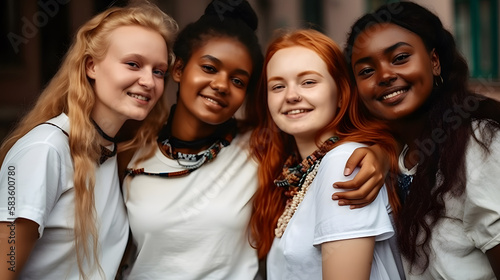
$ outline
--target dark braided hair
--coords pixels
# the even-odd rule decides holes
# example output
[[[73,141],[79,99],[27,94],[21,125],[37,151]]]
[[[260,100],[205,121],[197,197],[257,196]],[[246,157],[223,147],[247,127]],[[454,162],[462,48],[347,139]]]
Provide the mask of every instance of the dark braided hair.
[[[217,0],[211,2],[207,7],[203,15],[195,22],[188,24],[179,34],[174,45],[174,52],[177,58],[182,60],[186,64],[189,60],[194,52],[205,44],[208,39],[219,37],[228,37],[236,39],[246,47],[249,53],[253,63],[252,72],[248,86],[246,99],[249,99],[253,94],[257,82],[260,75],[263,61],[262,51],[257,36],[255,32],[258,26],[258,19],[256,14],[250,5],[246,0],[235,1],[227,0]]]
[[[355,39],[363,32],[377,29],[377,24],[386,23],[394,24],[409,30],[420,37],[429,52],[434,49],[440,59],[442,83],[435,87],[426,105],[425,109],[429,115],[424,129],[416,141],[427,141],[432,138],[432,133],[438,129],[445,132],[446,141],[433,142],[434,148],[420,151],[421,159],[408,197],[396,220],[399,244],[401,252],[413,266],[424,270],[429,266],[430,241],[432,233],[431,229],[445,214],[445,195],[459,196],[464,193],[466,186],[465,153],[471,135],[487,152],[493,135],[500,127],[500,106],[498,102],[470,91],[467,81],[469,76],[468,66],[465,60],[458,51],[452,34],[444,28],[439,18],[427,9],[414,3],[405,1],[385,5],[357,20],[351,29],[344,53],[350,65],[352,56],[357,50],[354,46]],[[485,129],[481,130],[481,140],[474,137],[472,121],[484,123]],[[457,106],[463,111],[459,113],[454,111]],[[355,76],[350,66],[351,77]]]

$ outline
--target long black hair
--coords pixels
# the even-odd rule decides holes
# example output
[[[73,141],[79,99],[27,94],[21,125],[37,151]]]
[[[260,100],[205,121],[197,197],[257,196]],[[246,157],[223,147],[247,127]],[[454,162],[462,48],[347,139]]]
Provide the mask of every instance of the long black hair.
[[[467,63],[458,51],[452,34],[444,28],[439,18],[427,9],[417,4],[407,1],[383,5],[375,11],[358,19],[352,27],[344,52],[350,65],[352,54],[358,51],[353,44],[360,33],[376,30],[377,24],[386,23],[394,24],[413,32],[421,38],[428,51],[435,50],[439,57],[442,75],[435,80],[436,85],[431,95],[432,102],[427,102],[426,110],[429,116],[424,129],[416,141],[430,141],[434,132],[439,130],[444,132],[447,138],[443,141],[432,141],[433,148],[419,150],[420,162],[408,196],[396,220],[400,249],[402,254],[409,260],[413,267],[428,268],[430,247],[429,243],[432,233],[431,229],[445,214],[445,195],[459,196],[464,193],[466,186],[465,153],[471,136],[487,151],[493,135],[500,127],[499,122],[500,106],[498,102],[470,91],[468,83],[469,72]],[[476,138],[473,132],[473,124],[476,120],[484,124],[485,128],[481,130],[481,137]],[[350,66],[351,75],[353,78],[352,68]]]

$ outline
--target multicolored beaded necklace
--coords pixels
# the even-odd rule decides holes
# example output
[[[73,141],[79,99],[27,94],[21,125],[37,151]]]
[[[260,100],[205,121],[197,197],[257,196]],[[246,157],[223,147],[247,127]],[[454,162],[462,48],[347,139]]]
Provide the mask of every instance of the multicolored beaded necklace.
[[[321,161],[325,154],[333,148],[339,139],[336,135],[327,140],[312,154],[297,165],[293,166],[297,161],[297,155],[291,155],[287,160],[284,165],[282,173],[274,182],[277,187],[283,188],[284,194],[287,198],[285,209],[282,215],[280,217],[275,232],[276,237],[282,237],[283,234],[291,218],[304,198],[307,191],[310,185],[314,179]]]
[[[184,176],[189,174],[198,169],[203,165],[212,161],[216,158],[221,149],[230,145],[237,133],[237,123],[235,119],[231,119],[222,124],[213,135],[203,139],[192,141],[184,141],[176,138],[171,135],[171,127],[172,119],[175,109],[175,104],[171,110],[167,124],[162,130],[159,135],[158,145],[163,154],[168,158],[176,160],[181,167],[186,169],[180,171],[155,173],[153,172],[147,172],[142,168],[126,170],[127,175],[135,176],[136,175],[146,175],[162,177],[166,178]],[[205,146],[211,143],[210,147],[196,154],[189,154],[176,151],[176,149],[185,148],[190,148],[194,149]],[[166,139],[162,141],[159,139]]]

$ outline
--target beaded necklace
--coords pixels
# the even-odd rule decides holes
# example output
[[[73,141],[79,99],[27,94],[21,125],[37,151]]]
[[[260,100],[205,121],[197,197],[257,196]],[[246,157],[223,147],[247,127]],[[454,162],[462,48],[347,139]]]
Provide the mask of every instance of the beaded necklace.
[[[230,145],[237,133],[237,124],[235,119],[231,119],[221,125],[214,134],[204,139],[192,141],[183,141],[171,136],[171,127],[172,119],[175,109],[175,104],[171,110],[167,123],[160,133],[158,144],[161,151],[166,157],[176,160],[179,166],[186,169],[180,171],[155,173],[153,172],[146,172],[144,168],[132,169],[127,169],[126,174],[131,176],[140,175],[146,175],[162,177],[166,178],[184,176],[189,174],[198,169],[204,164],[213,161],[217,156],[221,149]],[[176,149],[189,147],[190,148],[196,148],[201,145],[204,146],[209,143],[213,144],[207,149],[195,154],[184,153],[176,151]],[[162,142],[160,139],[165,139]]]
[[[274,181],[275,185],[283,189],[284,194],[287,198],[285,209],[279,219],[275,232],[276,237],[281,238],[291,218],[304,198],[307,191],[310,185],[316,176],[321,160],[327,152],[331,150],[339,139],[337,136],[333,136],[323,143],[314,153],[310,155],[300,163],[294,167],[290,167],[293,163],[297,162],[297,157],[295,154],[290,156],[285,163],[283,169],[282,173],[279,178]]]
[[[153,172],[146,172],[144,168],[132,169],[127,169],[125,173],[132,176],[139,175],[146,175],[162,177],[166,178],[183,176],[187,175],[200,168],[204,164],[214,160],[222,148],[229,145],[234,137],[231,133],[226,138],[218,140],[207,149],[197,154],[186,154],[175,151],[172,147],[167,139],[161,143],[159,143],[159,147],[163,154],[172,159],[176,159],[179,165],[185,169],[180,171],[155,173]],[[189,163],[194,163],[192,164],[184,164],[182,161]]]

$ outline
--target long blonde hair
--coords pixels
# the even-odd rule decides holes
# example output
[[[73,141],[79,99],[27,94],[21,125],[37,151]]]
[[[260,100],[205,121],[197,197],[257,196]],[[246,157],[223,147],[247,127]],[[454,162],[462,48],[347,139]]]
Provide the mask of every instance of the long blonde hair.
[[[125,7],[112,7],[94,17],[83,25],[79,30],[57,73],[43,91],[31,111],[23,117],[17,127],[13,130],[0,147],[0,162],[3,162],[8,151],[17,141],[36,126],[58,115],[63,112],[68,115],[70,121],[69,144],[74,167],[75,213],[75,219],[74,230],[76,253],[79,270],[82,278],[86,279],[87,275],[83,269],[83,260],[87,260],[91,269],[96,266],[102,275],[98,257],[98,235],[95,220],[94,188],[95,184],[95,172],[101,149],[99,142],[99,136],[91,121],[90,115],[95,103],[95,93],[86,73],[86,60],[91,57],[98,60],[103,59],[106,54],[109,44],[109,34],[118,27],[134,25],[145,27],[160,33],[167,44],[170,65],[174,60],[172,44],[178,29],[177,23],[153,4],[144,1]],[[147,138],[148,131],[158,131],[154,127],[159,127],[165,122],[166,102],[162,98],[157,103],[143,123],[137,134],[131,142],[137,143]],[[89,248],[89,244],[93,244],[93,262]]]

